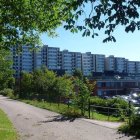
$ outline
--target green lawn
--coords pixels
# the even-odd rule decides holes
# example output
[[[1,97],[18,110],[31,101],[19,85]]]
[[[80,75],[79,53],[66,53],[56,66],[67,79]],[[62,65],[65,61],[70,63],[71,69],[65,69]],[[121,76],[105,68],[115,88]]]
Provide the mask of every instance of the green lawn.
[[[18,138],[18,136],[15,129],[14,128],[12,124],[5,113],[0,109],[0,140],[17,140]]]
[[[28,104],[30,104],[37,107],[49,110],[66,115],[71,117],[75,116],[74,117],[80,116],[80,110],[78,109],[74,109],[74,107],[70,106],[68,109],[68,105],[64,104],[61,103],[58,107],[58,104],[56,103],[51,103],[45,102],[34,100],[20,100]],[[113,121],[117,122],[121,119],[118,117],[116,117],[110,116],[109,119],[107,115],[100,114],[95,112],[93,114],[91,111],[90,117],[91,115],[91,119],[93,119],[105,121]],[[85,117],[88,117],[88,111],[85,112]]]

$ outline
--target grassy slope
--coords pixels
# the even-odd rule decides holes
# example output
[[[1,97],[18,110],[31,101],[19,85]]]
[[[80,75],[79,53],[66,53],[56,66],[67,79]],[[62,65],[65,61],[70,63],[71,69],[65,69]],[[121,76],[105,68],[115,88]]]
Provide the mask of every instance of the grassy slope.
[[[63,114],[69,116],[79,116],[80,114],[80,110],[77,109],[76,111],[71,105],[68,109],[68,105],[65,104],[61,104],[58,106],[59,105],[55,103],[51,103],[51,104],[47,102],[36,101],[30,100],[21,100],[24,102],[32,105],[37,107],[49,110]],[[108,121],[108,116],[101,114],[99,114],[95,112],[92,114],[91,112],[91,118],[98,120],[107,121]],[[110,116],[109,119],[109,121],[119,121],[119,118]],[[88,117],[88,111],[85,112],[85,117]]]
[[[0,140],[17,140],[18,138],[16,131],[12,125],[12,124],[5,113],[0,109]]]

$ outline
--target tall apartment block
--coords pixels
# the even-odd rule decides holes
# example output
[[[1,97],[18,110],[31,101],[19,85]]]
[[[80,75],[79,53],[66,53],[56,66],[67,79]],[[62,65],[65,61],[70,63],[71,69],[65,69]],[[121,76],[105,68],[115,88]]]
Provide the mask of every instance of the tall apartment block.
[[[61,61],[61,68],[64,69],[67,74],[72,75],[73,67],[74,67],[73,58],[74,57],[72,52],[67,51],[69,50],[65,50],[61,52],[61,59],[60,57]]]
[[[136,73],[140,73],[140,62],[136,61]]]
[[[105,58],[105,70],[108,71],[115,71],[115,58],[112,54],[111,56]]]
[[[26,46],[22,46],[20,51],[19,53],[16,47],[14,47],[10,50],[12,50],[13,62],[13,68],[15,71],[15,77],[19,77],[21,72],[21,71],[32,72],[34,68],[34,57],[32,51],[30,50],[31,48]]]
[[[136,73],[136,62],[134,61],[127,61],[127,73],[133,74]]]
[[[93,70],[92,65],[93,65],[92,62],[92,54],[89,52],[81,54],[82,56],[82,69],[83,75],[87,76],[90,75]]]
[[[115,59],[115,71],[121,73],[126,72],[126,62],[125,58],[117,57]]]
[[[95,59],[95,72],[99,72],[103,73],[105,70],[105,55],[97,54],[94,55]]]
[[[114,57],[113,55],[106,57],[104,56],[106,55],[98,54],[91,54],[91,52],[82,53],[78,52],[70,52],[67,50],[60,51],[60,49],[56,47],[50,47],[47,45],[42,46],[44,47],[38,47],[40,46],[35,47],[38,49],[34,50],[31,50],[29,46],[22,46],[21,50],[22,51],[18,53],[15,47],[11,49],[13,57],[13,68],[15,71],[15,77],[19,77],[20,76],[20,72],[23,71],[31,72],[35,69],[37,69],[42,68],[40,67],[44,65],[50,70],[62,70],[66,73],[70,75],[72,75],[72,74],[75,69],[81,69],[83,73],[86,77],[87,76],[91,75],[93,72],[98,73],[103,73],[106,71],[110,71],[119,73],[140,74],[140,61],[130,61],[124,58],[120,57]]]

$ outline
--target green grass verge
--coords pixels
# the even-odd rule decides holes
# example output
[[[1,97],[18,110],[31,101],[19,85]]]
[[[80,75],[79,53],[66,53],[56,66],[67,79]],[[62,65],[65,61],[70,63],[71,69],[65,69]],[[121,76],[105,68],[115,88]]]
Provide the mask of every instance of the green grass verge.
[[[80,117],[80,110],[78,109],[76,109],[72,106],[71,105],[68,109],[68,105],[64,104],[60,103],[62,104],[59,104],[59,107],[57,103],[51,103],[45,102],[34,100],[20,100],[28,104],[41,108],[56,112],[70,117]],[[106,115],[101,114],[94,112],[93,114],[91,111],[91,119],[93,119],[105,121],[112,121],[116,122],[120,121],[120,118],[111,116],[109,117]],[[88,117],[88,111],[85,112],[85,117]]]
[[[14,128],[12,124],[5,113],[0,109],[0,140],[17,140],[18,138],[18,136],[15,129]]]

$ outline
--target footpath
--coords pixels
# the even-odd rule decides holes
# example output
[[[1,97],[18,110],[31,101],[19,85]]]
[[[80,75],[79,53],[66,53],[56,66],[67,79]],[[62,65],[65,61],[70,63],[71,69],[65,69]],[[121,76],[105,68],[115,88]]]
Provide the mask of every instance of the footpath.
[[[136,140],[132,137],[126,136],[123,134],[118,133],[117,129],[121,124],[122,123],[106,122],[93,120],[81,118],[75,119],[69,119],[57,113],[35,107],[16,100],[12,100],[2,96],[0,96],[0,107],[8,116],[11,121],[18,132],[20,136],[20,140]]]

